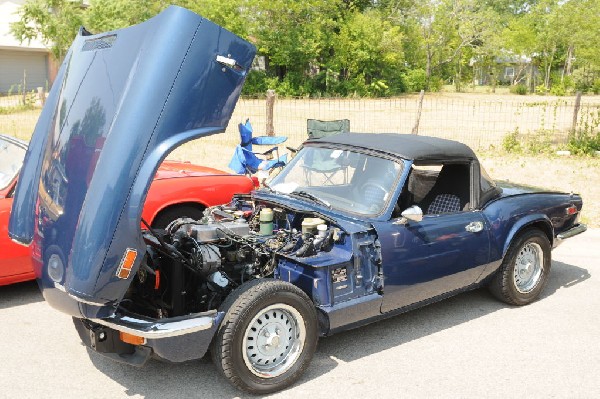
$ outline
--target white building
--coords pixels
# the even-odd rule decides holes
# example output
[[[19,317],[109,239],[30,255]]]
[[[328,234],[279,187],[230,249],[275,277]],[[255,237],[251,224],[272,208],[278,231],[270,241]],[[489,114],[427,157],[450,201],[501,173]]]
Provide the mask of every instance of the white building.
[[[49,51],[40,40],[25,41],[21,43],[10,34],[10,23],[18,20],[17,11],[27,0],[0,0],[0,93],[6,93],[10,91],[16,93],[19,85],[23,86],[24,76],[26,82],[25,87],[26,91],[34,90],[38,87],[50,87],[57,71],[55,62],[53,62]]]

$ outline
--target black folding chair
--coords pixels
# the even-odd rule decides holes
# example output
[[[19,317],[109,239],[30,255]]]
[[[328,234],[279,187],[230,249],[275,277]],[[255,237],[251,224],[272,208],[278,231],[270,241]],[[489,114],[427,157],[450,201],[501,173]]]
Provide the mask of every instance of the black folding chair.
[[[338,172],[343,172],[343,183],[347,184],[347,167],[340,165],[335,159],[327,158],[322,159],[312,159],[311,168],[305,167],[306,178],[309,185],[312,185],[312,174],[317,173],[324,177],[322,184],[334,184],[333,179]],[[307,119],[307,132],[309,140],[316,139],[320,139],[329,136],[350,131],[350,122],[348,119],[325,121],[313,119]],[[313,155],[318,157],[318,154]]]

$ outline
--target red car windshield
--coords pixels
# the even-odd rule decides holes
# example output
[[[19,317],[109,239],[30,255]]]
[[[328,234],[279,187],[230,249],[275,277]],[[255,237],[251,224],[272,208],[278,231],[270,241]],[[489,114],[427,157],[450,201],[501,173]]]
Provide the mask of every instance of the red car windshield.
[[[26,151],[26,149],[19,146],[0,137],[0,189],[6,188],[11,181],[15,178],[21,168]]]

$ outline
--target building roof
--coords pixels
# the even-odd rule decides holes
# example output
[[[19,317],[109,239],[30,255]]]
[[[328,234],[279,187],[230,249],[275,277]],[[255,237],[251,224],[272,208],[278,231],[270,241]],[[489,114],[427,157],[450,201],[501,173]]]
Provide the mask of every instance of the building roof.
[[[476,159],[474,152],[466,145],[456,141],[427,136],[422,136],[409,134],[387,133],[342,133],[335,135],[329,136],[322,138],[308,141],[308,143],[330,144],[337,145],[361,148],[397,156],[405,159],[417,161],[433,161],[459,159]]]

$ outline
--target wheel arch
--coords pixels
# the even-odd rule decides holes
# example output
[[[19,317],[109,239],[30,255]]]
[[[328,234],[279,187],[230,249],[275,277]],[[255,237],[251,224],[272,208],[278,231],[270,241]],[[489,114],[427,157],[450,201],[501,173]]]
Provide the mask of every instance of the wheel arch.
[[[163,215],[176,209],[181,208],[189,207],[194,208],[200,211],[203,211],[209,206],[199,201],[187,201],[183,202],[177,202],[164,204],[158,209],[156,211],[149,222],[150,225],[153,225],[155,221]]]
[[[554,238],[554,232],[551,221],[549,219],[546,215],[529,215],[513,225],[504,243],[502,254],[503,259],[506,255],[511,244],[517,236],[527,229],[534,228],[538,229],[544,233],[548,239],[552,249]]]

